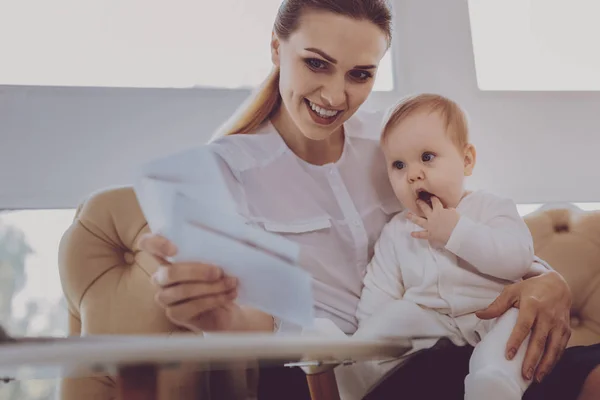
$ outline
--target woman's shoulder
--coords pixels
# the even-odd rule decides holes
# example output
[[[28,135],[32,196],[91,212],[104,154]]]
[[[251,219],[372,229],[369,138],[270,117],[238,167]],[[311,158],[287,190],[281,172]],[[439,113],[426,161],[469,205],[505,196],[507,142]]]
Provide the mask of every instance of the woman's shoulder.
[[[270,124],[266,124],[255,132],[250,134],[242,134],[228,135],[217,138],[207,144],[208,148],[221,157],[229,166],[234,172],[241,172],[259,166],[264,165],[282,153],[285,149],[276,131]]]

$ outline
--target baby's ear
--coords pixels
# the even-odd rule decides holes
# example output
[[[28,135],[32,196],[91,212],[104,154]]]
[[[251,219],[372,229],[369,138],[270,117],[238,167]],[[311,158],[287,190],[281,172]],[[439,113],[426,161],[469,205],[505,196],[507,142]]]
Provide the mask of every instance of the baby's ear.
[[[464,155],[464,176],[471,176],[476,163],[476,148],[470,143],[465,146]]]

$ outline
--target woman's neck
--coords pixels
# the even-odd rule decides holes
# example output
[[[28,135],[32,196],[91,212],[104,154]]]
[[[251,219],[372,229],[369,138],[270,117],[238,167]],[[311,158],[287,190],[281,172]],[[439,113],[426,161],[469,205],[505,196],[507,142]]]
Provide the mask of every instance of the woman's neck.
[[[278,112],[271,118],[271,122],[282,138],[290,150],[297,156],[308,163],[316,165],[323,165],[337,162],[343,153],[344,141],[343,126],[342,126],[326,138],[322,140],[315,140],[308,138],[302,133],[291,119],[283,105]]]

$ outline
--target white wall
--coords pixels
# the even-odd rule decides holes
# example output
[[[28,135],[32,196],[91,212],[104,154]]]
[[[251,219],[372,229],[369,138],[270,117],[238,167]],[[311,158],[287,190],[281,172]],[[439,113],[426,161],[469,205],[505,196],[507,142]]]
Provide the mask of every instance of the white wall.
[[[399,69],[403,74],[408,91],[434,91],[452,96],[468,109],[472,122],[472,139],[478,150],[478,164],[471,185],[493,190],[511,196],[518,202],[579,201],[577,202],[600,201],[600,177],[596,153],[600,146],[600,92],[480,92],[477,87],[470,35],[467,0],[409,0],[398,2],[397,12],[398,18],[395,46],[401,50]]]
[[[547,93],[539,92],[480,92],[477,87],[470,35],[467,2],[463,0],[396,0],[395,60],[400,90],[397,94],[375,93],[367,106],[382,107],[401,94],[425,91],[439,92],[453,97],[465,106],[472,120],[472,138],[478,149],[478,163],[475,175],[471,180],[472,187],[489,189],[512,197],[518,202],[578,201],[583,202],[600,200],[595,150],[600,148],[600,92]],[[151,158],[204,142],[249,93],[245,91],[210,90],[199,89],[175,90],[22,87],[0,86],[0,208],[34,208],[73,207],[89,193],[103,187],[130,183],[132,172],[137,165]]]
[[[129,184],[134,170],[140,163],[155,157],[205,142],[220,124],[249,93],[214,90],[176,90],[20,87],[2,87],[0,93],[0,208],[47,208],[73,207],[89,193],[107,186]]]

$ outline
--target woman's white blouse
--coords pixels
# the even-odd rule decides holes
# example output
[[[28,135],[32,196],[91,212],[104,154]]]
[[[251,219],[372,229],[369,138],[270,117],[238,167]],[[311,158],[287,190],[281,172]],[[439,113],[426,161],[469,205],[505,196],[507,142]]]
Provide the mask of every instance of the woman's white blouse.
[[[368,263],[373,255],[373,250],[385,224],[402,209],[389,184],[384,158],[378,144],[385,112],[369,113],[360,110],[344,124],[345,141],[342,156],[337,162],[321,166],[312,165],[299,158],[289,149],[272,124],[266,123],[257,133],[224,136],[207,145],[222,161],[223,176],[236,200],[239,214],[251,224],[285,237],[301,245],[299,265],[312,275],[316,318],[330,318],[344,333],[351,334],[357,330],[356,312]],[[536,258],[540,265],[532,265],[531,274],[536,275],[551,267]],[[277,330],[282,331],[296,330],[300,327],[277,323]]]
[[[327,317],[346,333],[352,333],[358,328],[355,314],[367,265],[373,254],[374,245],[384,226],[401,208],[389,184],[383,156],[379,148],[379,137],[383,113],[368,113],[358,111],[345,125],[345,138],[342,156],[337,162],[321,166],[312,165],[297,157],[287,146],[273,126],[269,122],[256,133],[235,135],[220,138],[208,145],[223,161],[223,174],[237,202],[239,213],[251,223],[300,244],[300,266],[313,276],[316,317]],[[284,324],[279,330],[296,329]]]

